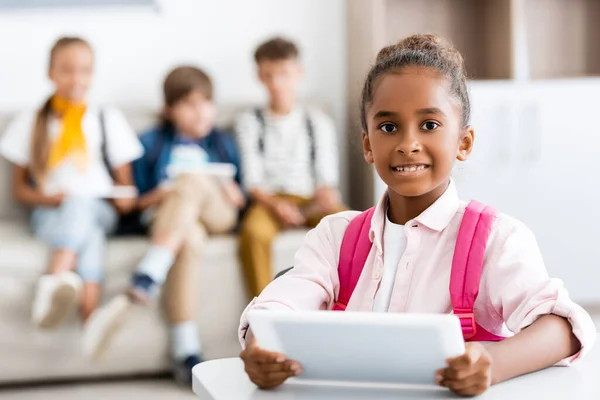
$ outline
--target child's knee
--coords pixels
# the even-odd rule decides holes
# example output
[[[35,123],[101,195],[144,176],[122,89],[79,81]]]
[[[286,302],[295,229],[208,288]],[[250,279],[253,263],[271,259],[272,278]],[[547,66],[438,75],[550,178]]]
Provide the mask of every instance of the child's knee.
[[[98,264],[99,265],[78,265],[76,269],[77,273],[85,284],[94,284],[101,285],[104,279],[104,271],[102,267]]]
[[[199,256],[201,255],[205,247],[207,236],[206,230],[200,224],[195,224],[187,233],[184,238],[182,245],[181,251],[186,251],[191,252]]]
[[[214,182],[211,177],[206,176],[199,174],[180,174],[176,179],[174,183],[173,190],[174,192],[186,194],[190,193],[192,194],[198,191],[213,189],[215,186]]]

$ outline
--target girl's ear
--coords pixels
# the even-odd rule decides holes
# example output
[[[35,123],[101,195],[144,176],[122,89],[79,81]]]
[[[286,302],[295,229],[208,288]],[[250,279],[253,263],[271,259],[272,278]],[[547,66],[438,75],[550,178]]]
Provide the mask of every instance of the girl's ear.
[[[475,137],[475,133],[472,127],[469,125],[465,127],[461,133],[459,144],[457,151],[457,160],[462,161],[466,161],[469,157],[472,151]]]
[[[366,132],[362,132],[362,138],[363,150],[364,158],[368,163],[373,164],[374,160],[370,142],[368,135]]]

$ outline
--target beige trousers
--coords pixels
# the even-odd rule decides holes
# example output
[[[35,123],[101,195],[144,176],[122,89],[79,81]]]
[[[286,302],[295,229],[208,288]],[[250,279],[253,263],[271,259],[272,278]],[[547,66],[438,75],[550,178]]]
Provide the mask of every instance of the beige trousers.
[[[198,287],[198,276],[204,248],[208,234],[216,234],[228,232],[235,226],[238,216],[238,210],[226,198],[220,186],[213,178],[199,175],[182,175],[176,181],[173,189],[160,206],[151,228],[152,236],[157,235],[163,236],[167,235],[181,238],[183,244],[172,267],[169,272],[163,290],[163,298],[166,317],[172,323],[176,323],[193,320],[196,314],[196,310]]]

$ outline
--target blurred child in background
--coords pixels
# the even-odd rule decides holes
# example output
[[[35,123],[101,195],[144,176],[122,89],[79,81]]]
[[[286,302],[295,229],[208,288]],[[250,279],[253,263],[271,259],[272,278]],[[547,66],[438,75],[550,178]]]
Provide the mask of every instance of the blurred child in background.
[[[324,216],[343,210],[338,188],[339,180],[338,150],[336,133],[332,120],[322,112],[304,107],[298,102],[298,86],[303,77],[303,71],[299,58],[299,50],[293,42],[282,38],[274,38],[260,45],[255,52],[259,80],[267,90],[270,103],[265,107],[247,112],[240,117],[237,124],[237,132],[244,171],[244,185],[250,196],[252,204],[242,224],[240,239],[240,253],[250,296],[257,296],[273,277],[271,258],[271,248],[273,240],[280,230],[297,227],[315,227]]]
[[[50,53],[48,75],[54,86],[54,92],[36,113],[25,113],[16,118],[8,128],[0,143],[0,153],[13,164],[12,192],[18,201],[32,209],[31,224],[35,235],[50,245],[51,255],[47,272],[38,281],[33,307],[33,322],[41,328],[54,328],[79,304],[82,319],[86,321],[99,302],[104,269],[103,263],[106,238],[116,227],[119,213],[129,213],[136,205],[135,196],[109,200],[115,185],[133,185],[131,162],[142,155],[143,149],[133,131],[119,111],[112,108],[100,109],[87,104],[86,96],[94,74],[94,56],[90,45],[81,38],[63,37],[55,43]]]
[[[240,187],[240,170],[238,150],[232,135],[214,127],[215,110],[212,82],[205,72],[193,66],[182,66],[169,73],[164,82],[164,122],[140,137],[146,154],[134,164],[135,182],[141,194],[138,205],[143,223],[150,224],[151,247],[138,265],[127,292],[115,298],[95,313],[85,333],[84,350],[93,359],[106,349],[132,304],[149,305],[154,301],[159,289],[165,284],[164,298],[166,315],[171,325],[172,349],[175,377],[187,384],[191,382],[191,368],[202,360],[202,350],[195,321],[197,300],[198,275],[207,235],[229,232],[236,226],[239,213],[246,201]],[[211,166],[230,167],[231,176],[217,176]]]

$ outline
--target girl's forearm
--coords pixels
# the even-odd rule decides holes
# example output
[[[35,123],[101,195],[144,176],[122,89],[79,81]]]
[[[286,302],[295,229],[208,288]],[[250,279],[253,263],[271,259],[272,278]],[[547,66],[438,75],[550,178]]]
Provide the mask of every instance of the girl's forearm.
[[[46,196],[41,192],[33,188],[23,186],[19,188],[14,191],[14,196],[17,201],[22,204],[29,207],[36,207],[40,206],[53,207],[57,207],[60,203],[60,196]]]
[[[580,350],[581,346],[578,340],[572,332],[571,324],[564,318],[554,315],[547,315],[540,318],[531,325],[514,336],[488,346],[488,350],[492,357],[492,385],[529,373],[541,370],[554,365],[560,361],[575,354]]]

